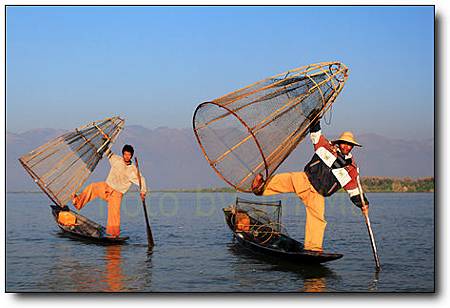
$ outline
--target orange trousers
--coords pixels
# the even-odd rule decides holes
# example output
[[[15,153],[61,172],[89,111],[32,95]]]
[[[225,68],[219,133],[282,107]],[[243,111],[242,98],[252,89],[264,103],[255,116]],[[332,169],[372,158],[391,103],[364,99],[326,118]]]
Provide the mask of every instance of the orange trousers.
[[[79,211],[89,202],[97,198],[100,198],[108,202],[108,214],[106,231],[109,235],[114,236],[120,236],[120,210],[121,202],[123,194],[113,189],[108,185],[104,182],[99,182],[88,185],[75,199],[74,205]]]
[[[305,205],[306,211],[305,237],[304,248],[308,250],[322,251],[322,247],[325,228],[327,223],[324,216],[325,208],[325,198],[317,192],[312,185],[304,172],[279,173],[268,180],[263,195],[266,196],[283,193],[296,193]]]

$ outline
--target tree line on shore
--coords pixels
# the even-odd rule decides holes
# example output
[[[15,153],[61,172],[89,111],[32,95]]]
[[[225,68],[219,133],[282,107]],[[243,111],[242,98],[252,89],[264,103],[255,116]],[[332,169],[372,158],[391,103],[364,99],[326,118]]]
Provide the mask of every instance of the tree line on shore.
[[[361,177],[361,184],[365,192],[434,192],[434,177],[417,178],[403,177],[404,178],[398,177]],[[166,192],[235,192],[234,188],[228,187],[221,187],[217,188],[211,188],[189,189],[160,190]]]
[[[361,177],[363,188],[368,192],[434,192],[434,177],[430,177],[420,178],[415,179],[407,177],[403,178],[381,177]]]
[[[415,178],[405,177],[362,177],[361,181],[364,191],[369,192],[434,192],[434,177]],[[215,188],[208,188],[186,189],[174,189],[150,190],[150,192],[198,192],[202,193],[221,192],[228,192],[232,193],[235,192],[234,188],[228,187],[219,187]],[[132,188],[129,192],[138,192],[137,188]],[[41,192],[39,191],[19,191],[22,192]],[[18,190],[13,192],[19,192]]]

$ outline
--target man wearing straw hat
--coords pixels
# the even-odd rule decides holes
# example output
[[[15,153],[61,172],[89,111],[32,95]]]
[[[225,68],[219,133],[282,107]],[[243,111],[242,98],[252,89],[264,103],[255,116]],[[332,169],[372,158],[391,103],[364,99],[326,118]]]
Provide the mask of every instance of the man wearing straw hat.
[[[325,202],[324,198],[332,195],[342,187],[347,191],[352,202],[358,207],[362,207],[357,180],[359,172],[355,162],[350,152],[354,146],[362,147],[355,139],[351,132],[343,132],[339,138],[330,142],[321,133],[320,123],[318,119],[310,128],[310,135],[315,152],[311,160],[305,167],[303,172],[294,172],[277,174],[270,178],[264,184],[262,174],[257,174],[252,183],[252,191],[257,195],[268,196],[283,193],[295,193],[304,203],[306,210],[305,241],[304,246],[305,250],[319,253],[323,251],[322,245],[326,222],[324,217],[325,207]],[[369,204],[364,195],[365,204]]]

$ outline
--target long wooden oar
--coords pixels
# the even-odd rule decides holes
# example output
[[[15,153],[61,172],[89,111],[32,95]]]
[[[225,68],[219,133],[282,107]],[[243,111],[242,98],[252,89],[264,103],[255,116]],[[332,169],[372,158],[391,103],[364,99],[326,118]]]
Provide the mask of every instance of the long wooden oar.
[[[154,242],[150,225],[147,212],[145,197],[143,198],[141,198],[143,206],[146,224],[147,238],[148,244],[148,248],[151,249],[154,247]],[[138,175],[139,185],[139,186],[141,192],[142,187],[140,171],[139,170],[139,166],[137,157],[135,157],[135,162]]]
[[[362,205],[361,209],[365,220],[369,235],[374,258],[377,271],[381,270],[381,267],[377,251],[375,240],[371,226],[368,214],[368,207],[365,203],[362,189],[359,176],[358,175],[357,180],[358,186]]]

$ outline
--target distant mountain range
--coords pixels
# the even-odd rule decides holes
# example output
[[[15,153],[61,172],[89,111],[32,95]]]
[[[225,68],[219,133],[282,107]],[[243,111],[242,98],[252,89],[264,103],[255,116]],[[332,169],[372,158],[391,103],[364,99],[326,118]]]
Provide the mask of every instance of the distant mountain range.
[[[135,125],[130,125],[125,128],[112,149],[119,154],[124,143],[132,144],[140,161],[140,166],[144,175],[147,179],[150,189],[189,189],[213,187],[223,187],[227,184],[220,180],[205,160],[190,128],[180,129],[162,127],[151,129]],[[434,176],[434,139],[418,140],[413,141],[393,139],[375,134],[363,134],[358,136],[358,141],[365,147],[354,149],[354,155],[360,168],[362,176],[419,177],[425,177]],[[45,129],[35,129],[19,134],[7,132],[7,167],[7,191],[21,191],[38,190],[38,188],[27,174],[18,161],[19,157],[51,139],[65,132],[64,130],[47,128]],[[310,158],[313,152],[309,138],[301,144],[280,167],[279,171],[299,171]],[[104,179],[108,171],[108,161],[102,160],[90,180],[95,181]]]

